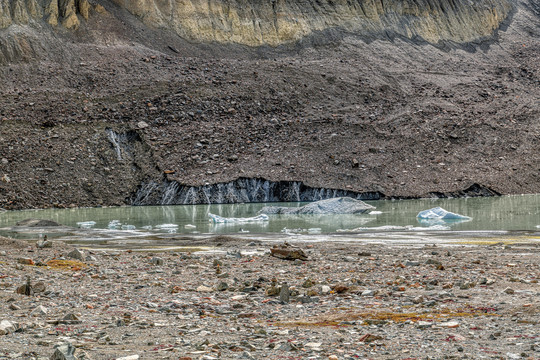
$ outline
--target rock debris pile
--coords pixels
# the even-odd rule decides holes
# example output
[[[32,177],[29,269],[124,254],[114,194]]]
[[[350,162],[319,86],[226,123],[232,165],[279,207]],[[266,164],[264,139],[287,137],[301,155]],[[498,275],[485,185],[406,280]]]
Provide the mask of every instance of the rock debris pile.
[[[389,246],[373,244],[295,243],[307,256],[291,260],[270,256],[270,244],[256,243],[255,247],[239,242],[227,244],[229,251],[197,253],[81,250],[54,242],[50,248],[37,248],[33,243],[0,241],[0,357],[4,359],[221,359],[395,359],[399,358],[448,359],[482,358],[535,359],[540,356],[540,294],[538,285],[540,257],[537,244],[500,244],[469,246]],[[33,291],[17,291],[22,285]]]

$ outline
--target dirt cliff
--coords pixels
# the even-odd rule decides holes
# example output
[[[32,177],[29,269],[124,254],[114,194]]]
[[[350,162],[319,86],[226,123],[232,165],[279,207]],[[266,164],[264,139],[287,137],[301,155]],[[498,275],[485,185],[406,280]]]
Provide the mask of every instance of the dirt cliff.
[[[387,197],[405,197],[538,192],[540,188],[539,97],[540,5],[532,0],[435,1],[379,2],[229,2],[227,11],[210,2],[176,2],[30,1],[2,1],[0,44],[0,208],[85,206],[129,204],[143,183],[200,185],[230,182],[240,178],[264,178],[275,182],[296,181],[311,187],[383,194]],[[286,22],[297,24],[284,32]],[[266,27],[253,25],[260,20]]]
[[[242,0],[223,1],[217,0],[177,0],[168,2],[151,0],[135,1],[115,0],[115,2],[140,18],[149,25],[173,29],[181,36],[197,41],[213,41],[223,43],[239,43],[253,46],[266,45],[274,46],[288,42],[295,41],[314,33],[332,29],[341,29],[366,37],[377,38],[383,36],[399,36],[409,39],[422,39],[431,43],[446,42],[464,43],[490,37],[508,16],[512,8],[511,4],[506,0],[484,0],[480,1],[456,0],[393,0],[321,1],[309,0],[295,1],[273,0],[264,1]]]

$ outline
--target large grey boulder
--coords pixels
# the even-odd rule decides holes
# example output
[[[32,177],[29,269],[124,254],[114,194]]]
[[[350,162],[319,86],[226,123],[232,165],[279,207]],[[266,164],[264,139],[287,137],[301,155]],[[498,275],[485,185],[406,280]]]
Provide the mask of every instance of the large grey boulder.
[[[314,202],[301,207],[281,207],[273,206],[265,207],[259,211],[259,214],[265,214],[269,215],[274,214],[360,214],[376,208],[367,204],[362,201],[347,197],[341,197],[339,198],[335,198],[324,200]]]

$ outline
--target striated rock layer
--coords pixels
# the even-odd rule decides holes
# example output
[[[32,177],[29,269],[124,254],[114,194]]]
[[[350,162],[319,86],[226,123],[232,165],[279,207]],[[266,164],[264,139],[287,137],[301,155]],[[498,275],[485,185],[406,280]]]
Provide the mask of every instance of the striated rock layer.
[[[54,26],[61,25],[66,28],[71,29],[76,29],[80,24],[79,16],[85,19],[88,19],[91,7],[90,3],[86,0],[0,0],[0,29],[7,28],[13,24],[23,25],[35,21],[43,19],[50,25]],[[98,10],[102,7],[98,5]]]
[[[297,40],[314,33],[331,29],[341,29],[368,37],[393,37],[398,36],[410,39],[420,39],[432,43],[447,42],[462,43],[473,42],[491,36],[511,12],[512,6],[508,0],[339,0],[298,0],[294,1],[274,0],[263,1],[247,0],[174,0],[170,1],[148,0],[113,0],[119,5],[142,19],[146,24],[175,30],[182,37],[198,41],[226,43],[237,43],[254,46],[265,45],[274,46]]]
[[[169,30],[186,39],[199,42],[235,43],[253,46],[269,45],[274,46],[299,40],[307,36],[330,30],[339,30],[353,33],[367,38],[398,37],[435,43],[447,42],[460,43],[476,42],[489,37],[497,30],[512,11],[511,3],[507,0],[357,0],[353,1],[309,0],[286,1],[282,0],[257,1],[253,0],[173,0],[169,1],[153,0],[124,0],[100,1],[104,4],[90,4],[88,0],[0,0],[0,30],[15,24],[19,25],[39,21],[43,21],[54,27],[59,25],[68,29],[78,29],[83,19],[88,20],[91,13],[104,13],[104,7],[125,9],[143,21],[147,26]]]

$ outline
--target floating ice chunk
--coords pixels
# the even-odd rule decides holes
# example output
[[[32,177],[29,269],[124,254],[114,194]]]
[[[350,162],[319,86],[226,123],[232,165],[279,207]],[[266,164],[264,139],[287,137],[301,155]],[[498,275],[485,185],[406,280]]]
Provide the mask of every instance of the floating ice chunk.
[[[133,225],[122,225],[121,228],[123,230],[134,230],[137,228]]]
[[[307,234],[319,234],[323,231],[322,230],[321,228],[309,228],[307,232],[309,233]]]
[[[178,225],[176,224],[160,224],[162,225],[157,225],[156,224],[155,229],[164,230],[177,229],[178,227]]]
[[[83,229],[87,229],[91,228],[96,225],[96,222],[94,221],[84,221],[82,222],[78,222],[76,223],[78,227]]]
[[[535,227],[540,229],[540,225],[538,225]]]
[[[146,225],[148,226],[142,226],[142,229],[148,230],[152,230],[154,228],[150,225]]]
[[[431,209],[430,209],[419,212],[417,216],[418,222],[423,225],[432,226],[438,225],[442,226],[447,225],[452,223],[456,223],[468,221],[473,220],[470,217],[446,211],[440,207],[436,207]]]
[[[196,227],[196,226],[191,224],[187,224],[183,227],[186,229],[195,229]]]
[[[417,218],[422,219],[431,219],[452,220],[471,220],[471,218],[467,216],[462,215],[450,212],[445,210],[440,207],[436,207],[431,209],[425,210],[418,213]]]
[[[369,212],[369,215],[377,215],[382,214],[382,211],[373,211]]]
[[[269,220],[269,218],[267,215],[263,214],[254,217],[246,218],[227,218],[216,215],[209,213],[210,221],[210,222],[218,224],[230,223],[234,223],[238,224],[242,223],[259,222],[265,222]]]
[[[310,203],[301,207],[282,207],[270,206],[262,208],[259,212],[259,214],[337,214],[360,214],[376,208],[361,201],[347,197],[341,197],[339,198],[333,198]]]
[[[109,222],[108,227],[110,229],[116,229],[121,226],[121,224],[119,220],[113,220]]]

